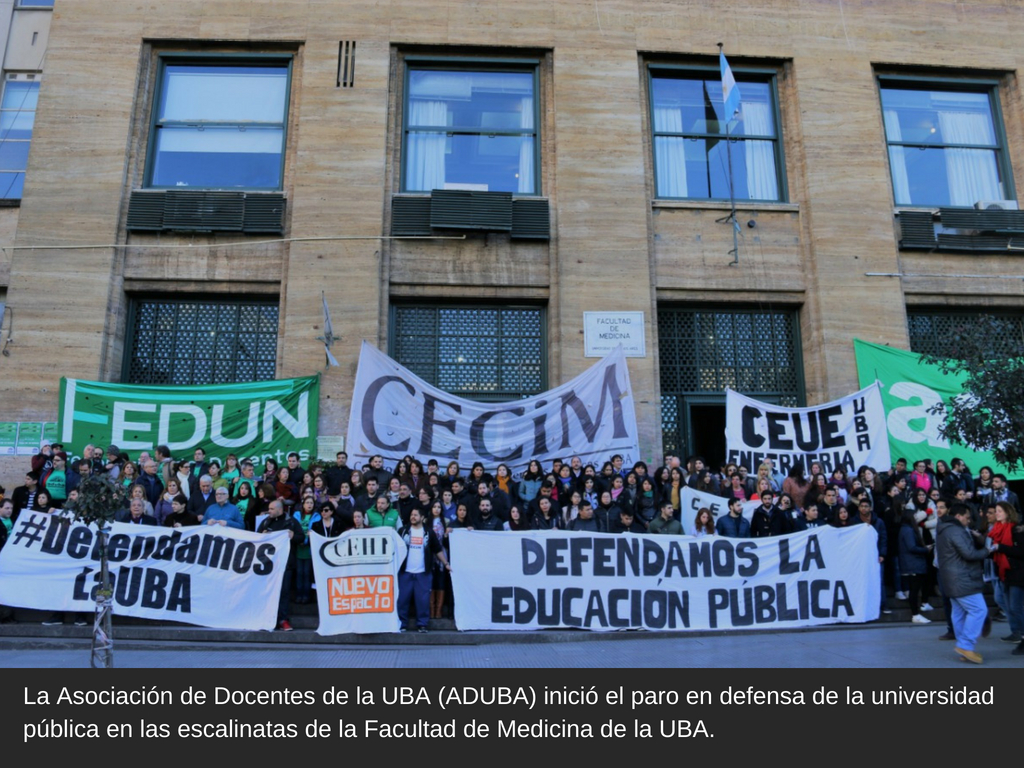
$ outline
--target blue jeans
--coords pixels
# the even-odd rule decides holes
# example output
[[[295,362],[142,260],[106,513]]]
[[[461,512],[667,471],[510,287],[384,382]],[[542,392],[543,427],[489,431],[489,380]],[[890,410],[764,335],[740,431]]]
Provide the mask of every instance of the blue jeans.
[[[992,581],[993,591],[993,598],[999,608],[1008,615],[1009,612],[1006,600],[1006,593],[1004,583],[997,578]]]
[[[1011,633],[1024,636],[1024,587],[1011,585],[1008,586],[1004,585],[1007,596],[1007,612]]]
[[[988,614],[987,606],[981,593],[967,596],[951,598],[952,608],[952,622],[958,648],[965,650],[974,650],[976,643],[982,632],[985,620]]]
[[[427,627],[430,619],[430,613],[429,602],[432,583],[432,572],[410,573],[404,571],[399,574],[398,615],[401,627],[406,625],[409,615],[410,601],[415,599],[417,623],[417,627]]]

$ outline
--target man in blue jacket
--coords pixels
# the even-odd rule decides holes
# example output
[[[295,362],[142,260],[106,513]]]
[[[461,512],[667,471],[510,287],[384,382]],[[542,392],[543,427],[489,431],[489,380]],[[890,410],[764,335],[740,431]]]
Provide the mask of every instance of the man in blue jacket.
[[[716,520],[716,531],[719,535],[734,538],[750,538],[750,523],[742,514],[743,501],[734,497],[728,501],[728,514]]]
[[[220,487],[215,490],[215,503],[207,508],[202,521],[204,525],[218,525],[244,530],[244,519],[238,507],[229,502],[229,490],[225,487]]]

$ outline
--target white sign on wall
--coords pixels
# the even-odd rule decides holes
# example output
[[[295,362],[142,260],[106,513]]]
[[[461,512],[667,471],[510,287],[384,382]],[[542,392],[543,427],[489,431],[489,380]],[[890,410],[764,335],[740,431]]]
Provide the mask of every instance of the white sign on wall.
[[[604,357],[621,344],[627,357],[646,357],[644,312],[640,311],[634,312],[584,312],[585,357]]]

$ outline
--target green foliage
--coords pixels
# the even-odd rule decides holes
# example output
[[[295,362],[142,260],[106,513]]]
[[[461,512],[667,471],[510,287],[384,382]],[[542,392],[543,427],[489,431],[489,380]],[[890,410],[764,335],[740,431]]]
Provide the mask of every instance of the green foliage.
[[[940,343],[936,353],[922,356],[922,363],[937,365],[944,374],[963,376],[963,393],[948,404],[938,403],[929,412],[946,415],[939,433],[947,440],[992,453],[996,460],[1012,472],[1024,463],[1024,444],[1020,441],[1024,432],[1024,340],[1021,336],[1019,324],[995,316],[982,316],[958,326]]]
[[[113,521],[117,513],[125,508],[128,490],[123,484],[112,479],[105,472],[84,477],[78,487],[78,501],[68,503],[65,508],[73,519],[89,524],[94,523],[109,523]]]

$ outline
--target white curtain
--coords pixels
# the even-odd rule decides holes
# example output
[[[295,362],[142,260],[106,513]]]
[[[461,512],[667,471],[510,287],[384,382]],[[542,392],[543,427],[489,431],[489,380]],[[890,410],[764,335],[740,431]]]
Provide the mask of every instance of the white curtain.
[[[657,183],[657,197],[682,198],[687,196],[687,188],[685,154],[685,140],[681,137],[658,136],[655,140],[655,152]],[[682,133],[682,111],[678,108],[659,108],[654,109],[655,130],[661,132]]]
[[[970,206],[979,200],[1000,199],[1003,197],[994,151],[958,148],[946,148],[945,152],[950,204],[956,206]],[[974,144],[995,144],[990,117],[982,113],[942,111],[938,116],[943,141],[949,143]]]
[[[520,143],[520,151],[518,175],[518,193],[523,194],[535,194],[534,161],[534,138],[527,136],[523,136]],[[533,99],[531,95],[521,98],[521,128],[530,130],[534,129],[534,120]]]
[[[757,200],[778,200],[779,194],[773,146],[771,141],[744,140],[748,197]],[[769,135],[772,131],[768,104],[755,102],[745,102],[742,108],[745,135]]]
[[[889,146],[889,154],[895,205],[912,205],[906,159],[906,148],[902,146]],[[889,141],[897,142],[902,140],[902,133],[897,110],[887,109],[884,113],[885,132]]]
[[[423,133],[409,132],[406,165],[406,189],[410,191],[427,191],[444,188],[445,176],[445,165],[446,137],[445,133]],[[442,101],[419,99],[410,99],[408,125],[412,127],[419,126],[447,126],[447,103]]]

